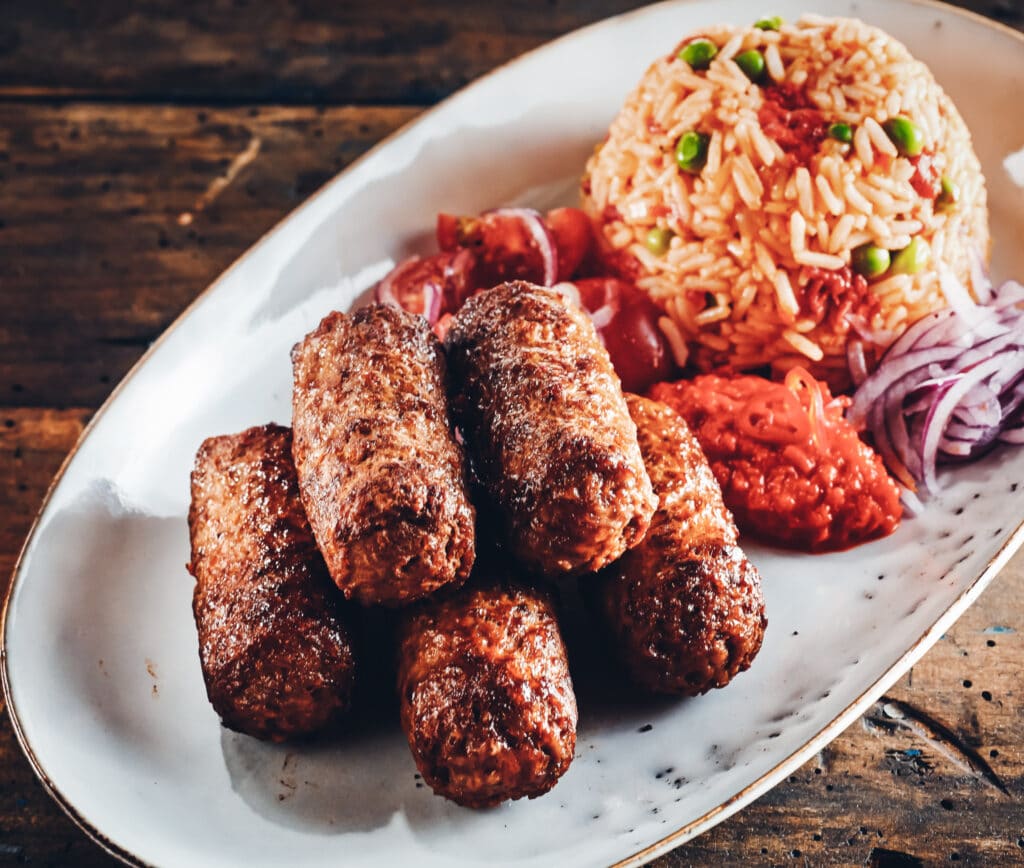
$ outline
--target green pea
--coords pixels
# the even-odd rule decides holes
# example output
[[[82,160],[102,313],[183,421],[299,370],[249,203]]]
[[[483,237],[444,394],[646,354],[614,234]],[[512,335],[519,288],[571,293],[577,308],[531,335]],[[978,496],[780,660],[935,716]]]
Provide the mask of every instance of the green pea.
[[[709,40],[701,38],[690,42],[679,51],[677,56],[688,64],[694,70],[703,70],[708,68],[711,62],[718,52],[717,46]]]
[[[852,269],[868,279],[879,277],[889,269],[891,260],[889,250],[870,244],[866,244],[854,249],[851,254]]]
[[[645,245],[648,250],[656,256],[663,256],[668,250],[674,233],[670,229],[659,227],[655,227],[649,230],[645,238]]]
[[[940,184],[942,189],[936,200],[936,210],[941,211],[947,210],[953,207],[958,201],[960,197],[960,190],[958,185],[951,179],[947,176],[942,176]]]
[[[679,138],[675,150],[675,159],[680,169],[689,173],[698,174],[706,162],[708,145],[710,140],[710,136],[694,131],[687,131]]]
[[[887,120],[883,125],[885,132],[903,156],[914,157],[920,155],[924,148],[924,138],[923,133],[919,127],[904,116],[896,116]]]
[[[929,259],[929,250],[925,243],[918,238],[914,238],[909,245],[896,253],[892,258],[892,273],[897,274],[916,274],[926,265]]]
[[[753,49],[742,53],[735,57],[735,62],[749,79],[754,82],[761,80],[765,74],[765,61],[763,56],[760,51]]]
[[[828,134],[831,138],[843,143],[851,143],[853,139],[853,129],[849,124],[841,122],[831,124],[828,128]]]
[[[754,24],[755,28],[767,31],[778,31],[784,22],[781,16],[768,16],[760,19]]]

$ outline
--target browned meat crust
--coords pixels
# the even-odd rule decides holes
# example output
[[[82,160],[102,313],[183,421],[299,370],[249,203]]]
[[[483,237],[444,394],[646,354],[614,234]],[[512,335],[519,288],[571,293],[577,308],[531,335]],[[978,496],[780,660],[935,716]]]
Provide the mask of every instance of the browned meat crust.
[[[315,536],[336,584],[347,596],[364,604],[402,605],[450,584],[462,584],[474,561],[474,511],[466,493],[464,457],[450,427],[443,350],[424,319],[390,306],[374,305],[351,314],[332,313],[292,351],[294,374],[293,415],[295,460],[303,500]]]
[[[573,759],[576,735],[577,709],[564,646],[549,598],[540,592],[510,585],[475,583],[446,599],[431,600],[407,613],[399,630],[399,688],[402,724],[419,771],[432,790],[466,807],[487,807],[509,799],[539,796],[553,787]]]
[[[200,657],[209,700],[228,728],[275,741],[309,735],[330,725],[348,708],[355,678],[351,636],[336,607],[340,601],[316,547],[300,499],[291,454],[291,430],[267,424],[238,434],[207,439],[199,449],[191,479],[192,500],[189,515],[191,553],[190,572],[197,578],[192,605],[199,635]]]
[[[657,502],[639,452],[634,425],[629,416],[617,376],[589,318],[554,291],[519,281],[506,283],[470,299],[456,315],[446,339],[453,379],[460,389],[454,403],[477,473],[502,513],[511,548],[520,559],[543,575],[582,573],[597,570],[643,539]]]
[[[601,573],[597,588],[598,607],[614,638],[615,645],[633,679],[649,691],[693,696],[726,684],[739,672],[748,669],[761,646],[766,622],[759,574],[737,545],[737,530],[706,459],[685,422],[667,406],[628,394],[629,411],[637,425],[640,447],[660,504],[644,542]]]

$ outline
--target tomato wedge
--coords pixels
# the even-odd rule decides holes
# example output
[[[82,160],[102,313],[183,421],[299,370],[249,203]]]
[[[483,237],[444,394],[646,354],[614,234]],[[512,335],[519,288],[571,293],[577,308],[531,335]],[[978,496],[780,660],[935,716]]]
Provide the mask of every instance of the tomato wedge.
[[[477,288],[490,288],[505,281],[518,279],[544,285],[551,285],[556,281],[558,273],[557,252],[553,241],[539,214],[531,209],[519,208],[504,208],[484,213],[478,217],[459,217],[443,213],[437,217],[437,239],[442,251],[471,250],[475,257],[474,282]]]
[[[593,252],[596,245],[593,227],[589,218],[580,208],[565,207],[551,210],[544,216],[544,222],[552,238],[557,252],[558,272],[557,281],[571,280],[582,264]]]
[[[453,320],[453,313],[446,312],[441,315],[433,326],[433,331],[439,340],[443,343]]]
[[[432,326],[444,312],[456,312],[473,290],[474,256],[469,250],[458,250],[451,252],[443,252],[427,257],[413,256],[400,263],[379,282],[374,293],[377,301],[395,305],[413,313],[422,314]]]
[[[470,295],[514,278],[544,285],[564,284],[577,273],[591,273],[600,259],[594,226],[582,209],[567,207],[550,210],[543,218],[538,212],[523,208],[503,208],[470,217],[439,213],[435,230],[442,254],[398,266],[389,287],[403,308],[434,312],[427,317],[439,335],[445,334],[452,315]],[[642,393],[654,383],[670,378],[677,368],[669,346],[657,323],[662,313],[646,294],[630,281],[614,277],[594,277],[577,280],[573,285],[604,343],[625,390]],[[432,295],[439,297],[432,307]]]
[[[644,292],[631,283],[615,278],[589,278],[574,282],[583,306],[589,313],[609,353],[613,365],[626,391],[642,393],[655,383],[670,378],[677,369],[669,346],[657,323],[662,313]]]

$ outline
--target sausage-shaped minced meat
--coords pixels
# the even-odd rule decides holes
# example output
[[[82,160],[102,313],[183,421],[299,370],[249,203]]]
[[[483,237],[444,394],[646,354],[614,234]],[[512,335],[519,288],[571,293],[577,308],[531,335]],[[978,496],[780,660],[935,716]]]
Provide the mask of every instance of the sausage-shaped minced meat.
[[[488,807],[509,799],[539,796],[552,788],[571,763],[575,749],[577,709],[564,646],[551,602],[543,592],[504,582],[479,584],[474,579],[470,585],[443,599],[432,599],[405,612],[398,631],[399,659],[398,684],[402,725],[418,768],[426,783],[437,793],[467,807]]]
[[[196,580],[192,606],[199,636],[200,658],[209,700],[227,727],[256,737],[277,741],[310,735],[330,726],[348,709],[355,680],[351,634],[337,606],[344,605],[332,583],[314,541],[300,499],[291,453],[291,430],[268,424],[238,434],[209,438],[199,448],[192,473],[189,521],[191,548],[190,571]]]
[[[592,572],[611,562],[643,538],[657,503],[637,445],[636,430],[608,355],[589,317],[555,291],[519,281],[507,283],[471,298],[456,315],[447,334],[446,343],[457,393],[453,404],[477,473],[502,515],[513,554],[543,576]]]
[[[314,533],[334,581],[346,596],[365,604],[404,605],[447,585],[460,585],[469,574],[474,558],[474,511],[467,496],[464,456],[450,426],[443,349],[423,318],[379,303],[347,315],[333,312],[292,351],[294,375],[293,411],[294,453],[301,493]]]
[[[627,394],[630,412],[637,425],[640,448],[660,504],[644,541],[602,572],[594,586],[600,614],[612,633],[614,646],[634,681],[650,691],[680,695],[696,695],[727,684],[738,672],[748,669],[761,646],[766,621],[759,573],[737,544],[737,528],[722,499],[721,490],[696,439],[680,416],[663,404]]]

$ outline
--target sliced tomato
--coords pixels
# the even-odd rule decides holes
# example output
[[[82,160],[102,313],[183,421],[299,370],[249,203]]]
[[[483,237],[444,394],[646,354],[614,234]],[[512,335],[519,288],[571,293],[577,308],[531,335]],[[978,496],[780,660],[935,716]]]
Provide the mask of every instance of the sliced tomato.
[[[464,218],[442,212],[438,214],[436,224],[436,233],[438,245],[442,251],[453,251],[459,249],[460,223],[474,218]]]
[[[555,244],[538,213],[529,209],[507,208],[484,213],[478,217],[459,217],[442,213],[437,217],[437,241],[443,251],[466,249],[472,251],[477,260],[473,278],[477,288],[490,288],[504,281],[518,279],[545,285],[556,283],[558,270]]]
[[[375,290],[376,301],[393,304],[413,313],[421,314],[433,325],[444,312],[456,312],[473,290],[474,256],[469,250],[457,250],[453,252],[444,252],[425,257],[413,256],[399,264],[380,281]]]
[[[628,282],[633,282],[643,274],[643,268],[638,259],[628,250],[622,250],[602,249],[598,248],[597,255],[588,258],[581,269],[581,274],[587,277],[605,275],[614,275]]]
[[[585,212],[578,208],[566,207],[550,210],[544,217],[544,222],[553,240],[557,251],[558,271],[557,281],[571,280],[582,264],[594,251],[596,244],[593,226]]]
[[[633,284],[614,278],[590,278],[575,282],[582,303],[589,313],[609,353],[613,365],[626,391],[642,393],[655,383],[672,377],[676,368],[668,343],[657,324],[661,313],[647,295]]]

